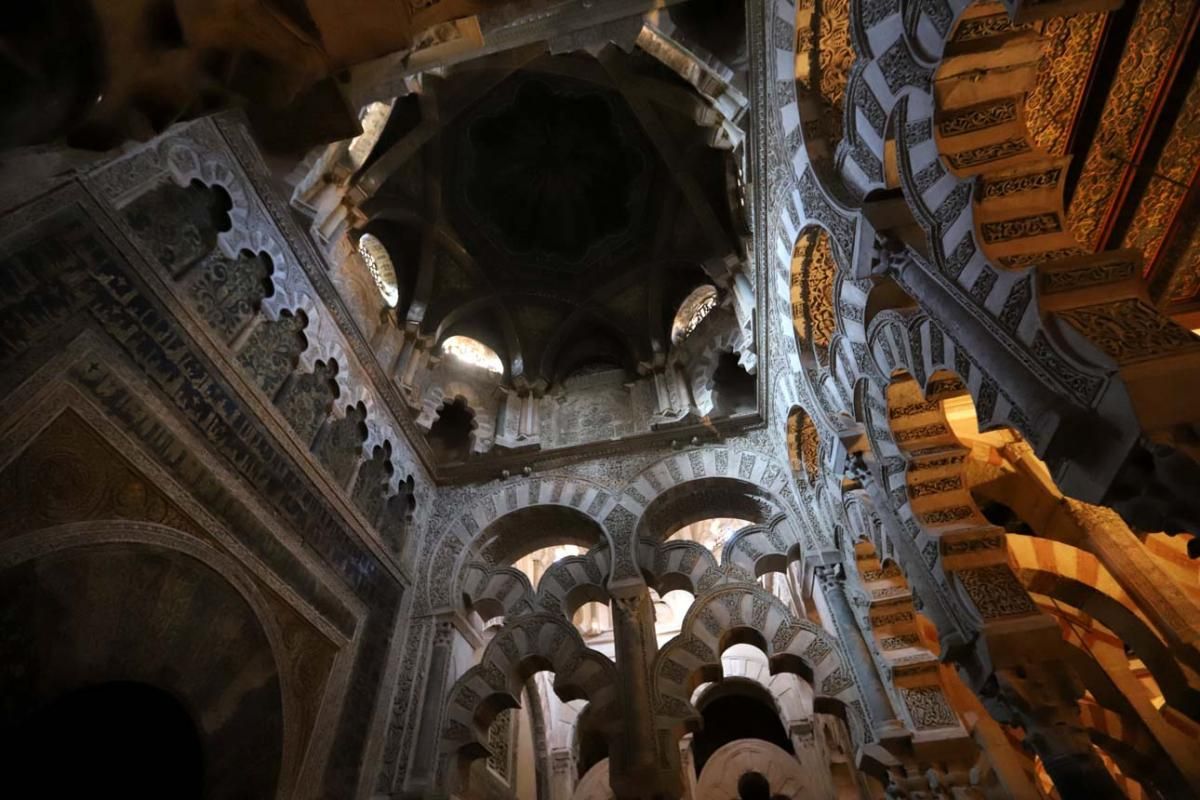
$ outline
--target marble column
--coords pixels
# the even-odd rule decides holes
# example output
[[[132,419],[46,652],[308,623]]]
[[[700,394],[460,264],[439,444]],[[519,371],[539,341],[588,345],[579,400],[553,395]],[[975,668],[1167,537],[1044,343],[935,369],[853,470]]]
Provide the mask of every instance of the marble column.
[[[661,742],[655,725],[651,668],[657,649],[652,604],[647,585],[639,580],[611,586],[616,663],[622,679],[618,685],[622,711],[622,733],[610,742],[610,784],[617,800],[660,800],[679,797],[681,791],[677,747],[673,738]]]
[[[681,781],[683,790],[679,800],[694,800],[696,792],[697,778],[695,767],[693,749],[693,734],[689,733],[681,737],[678,744]]]
[[[570,749],[562,748],[555,748],[550,755],[551,767],[550,796],[549,800],[570,800],[574,792],[576,784],[576,766],[574,755]]]

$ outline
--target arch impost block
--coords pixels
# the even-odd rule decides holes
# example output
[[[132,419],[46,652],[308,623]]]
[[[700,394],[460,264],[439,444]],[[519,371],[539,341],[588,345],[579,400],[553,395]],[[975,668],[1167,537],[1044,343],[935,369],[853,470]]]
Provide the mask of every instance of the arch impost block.
[[[639,575],[633,575],[624,577],[611,579],[607,585],[609,591],[615,599],[621,596],[630,596],[639,592],[647,587],[645,580]]]
[[[987,649],[987,659],[992,671],[1018,667],[1031,663],[1056,660],[1061,656],[1063,643],[1060,625],[1056,620],[1035,610],[1031,613],[997,619],[988,619],[980,636]]]
[[[1138,299],[1152,306],[1146,285],[1142,279],[1143,259],[1140,251],[1133,249],[1122,249],[1093,254],[1083,254],[1051,259],[1037,265],[1040,295],[1040,306],[1043,312],[1061,311],[1124,299]]]

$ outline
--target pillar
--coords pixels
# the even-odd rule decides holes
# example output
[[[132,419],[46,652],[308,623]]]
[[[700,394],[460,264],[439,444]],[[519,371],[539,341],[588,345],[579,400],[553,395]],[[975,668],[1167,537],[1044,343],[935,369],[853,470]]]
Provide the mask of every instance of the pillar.
[[[789,726],[789,736],[796,754],[797,759],[811,779],[810,787],[814,800],[832,800],[837,796],[830,770],[828,753],[822,743],[818,741],[817,732],[813,720],[810,718],[792,722]]]
[[[652,606],[648,589],[644,582],[638,580],[608,587],[612,598],[615,656],[621,679],[618,686],[621,702],[622,715],[620,735],[610,741],[610,784],[617,800],[660,800],[679,797],[681,791],[677,746],[673,737],[660,736],[655,724],[651,670],[657,649]]]
[[[569,748],[557,748],[551,751],[550,758],[551,763],[550,800],[570,800],[574,792],[576,781],[575,777],[576,767],[574,755]]]
[[[693,743],[693,734],[689,733],[681,737],[678,744],[681,781],[683,788],[680,800],[695,800],[697,779],[692,747]]]
[[[1067,517],[1082,531],[1083,537],[1076,545],[1093,553],[1105,568],[1136,603],[1139,609],[1171,645],[1172,654],[1196,672],[1200,672],[1200,609],[1177,585],[1118,514],[1110,509],[1091,505],[1063,497],[1056,518]]]

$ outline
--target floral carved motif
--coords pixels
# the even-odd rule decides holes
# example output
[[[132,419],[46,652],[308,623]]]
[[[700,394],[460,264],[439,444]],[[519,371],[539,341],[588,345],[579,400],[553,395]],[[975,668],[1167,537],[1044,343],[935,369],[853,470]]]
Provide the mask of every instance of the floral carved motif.
[[[1060,316],[1087,337],[1119,363],[1124,364],[1144,360],[1200,344],[1200,339],[1155,310],[1133,298],[1061,312]]]
[[[949,704],[942,689],[936,686],[927,686],[902,689],[901,692],[907,709],[916,727],[920,729],[925,729],[958,726],[958,718]]]
[[[989,244],[1001,243],[1015,239],[1042,235],[1062,231],[1062,223],[1058,215],[1053,213],[1040,213],[1031,215],[993,222],[985,223],[980,227],[985,242]]]

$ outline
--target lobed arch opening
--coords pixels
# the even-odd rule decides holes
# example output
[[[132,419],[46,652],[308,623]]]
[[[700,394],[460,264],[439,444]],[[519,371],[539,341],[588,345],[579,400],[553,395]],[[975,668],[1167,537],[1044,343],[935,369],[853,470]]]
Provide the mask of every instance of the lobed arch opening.
[[[470,407],[466,398],[462,396],[457,396],[452,399],[445,399],[436,412],[436,416],[427,434],[427,441],[438,459],[441,463],[461,462],[467,459],[473,447],[474,432],[478,426],[475,410]]]
[[[814,485],[820,475],[821,448],[820,434],[812,418],[805,409],[797,407],[788,415],[787,430],[787,438],[789,461],[798,484]]]
[[[792,306],[792,320],[796,346],[803,362],[825,368],[830,366],[830,346],[837,329],[835,307],[835,291],[838,269],[828,232],[818,226],[809,226],[800,232],[793,249],[790,283],[790,295]]]

